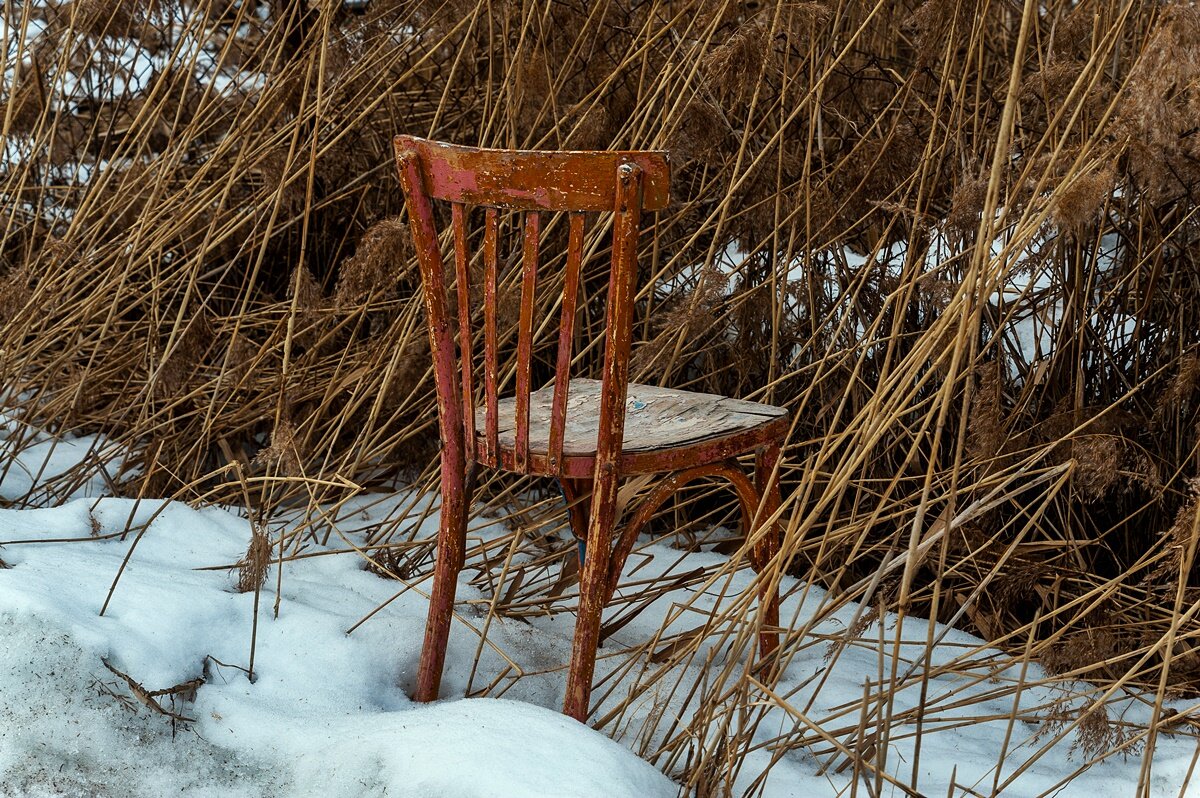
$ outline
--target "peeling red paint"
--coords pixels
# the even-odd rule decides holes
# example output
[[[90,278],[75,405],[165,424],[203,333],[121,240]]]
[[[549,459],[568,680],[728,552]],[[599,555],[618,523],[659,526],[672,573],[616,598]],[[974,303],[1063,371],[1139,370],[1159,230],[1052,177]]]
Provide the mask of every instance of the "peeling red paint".
[[[641,211],[665,208],[669,197],[669,161],[662,152],[543,152],[482,150],[398,135],[395,140],[397,163],[407,200],[412,233],[420,265],[435,375],[441,436],[442,513],[429,616],[418,676],[416,700],[431,701],[438,695],[458,573],[463,564],[467,508],[475,464],[559,479],[570,503],[571,528],[587,545],[564,712],[582,721],[587,717],[602,613],[639,531],[660,504],[687,482],[703,476],[725,476],[736,492],[748,526],[770,516],[780,505],[774,474],[787,424],[786,411],[776,408],[746,425],[675,445],[625,447],[628,380]],[[604,355],[594,446],[565,448],[572,342],[584,238],[584,212],[614,212]],[[543,212],[571,212],[568,249],[548,437],[530,446],[530,399],[535,300]],[[501,441],[496,301],[499,265],[497,209],[525,212],[515,396],[511,445]],[[466,206],[484,205],[483,431],[477,431]],[[667,473],[614,544],[621,478],[638,473]],[[444,269],[430,200],[451,201],[457,302],[447,302]],[[764,657],[777,646],[778,596],[775,586],[759,586],[764,626],[759,648]],[[773,526],[768,534],[746,536],[759,541],[749,553],[753,566],[761,571],[779,550],[779,530]],[[748,451],[757,453],[753,484],[733,458]],[[459,313],[457,346],[451,331],[450,306]],[[679,396],[722,398],[674,391]]]

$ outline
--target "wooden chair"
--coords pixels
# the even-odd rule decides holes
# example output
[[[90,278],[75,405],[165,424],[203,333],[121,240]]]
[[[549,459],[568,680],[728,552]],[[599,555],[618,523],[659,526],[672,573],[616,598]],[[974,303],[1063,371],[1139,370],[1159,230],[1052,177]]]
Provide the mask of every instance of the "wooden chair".
[[[587,715],[601,618],[641,527],[670,495],[692,479],[714,475],[726,477],[734,486],[748,528],[753,517],[767,518],[780,504],[774,474],[788,421],[785,409],[712,395],[628,383],[640,214],[667,206],[670,167],[665,152],[542,152],[475,149],[400,135],[393,141],[420,268],[434,367],[441,437],[441,519],[431,599],[415,698],[422,702],[437,699],[458,575],[464,560],[466,524],[475,467],[480,466],[558,479],[571,506],[570,521],[574,534],[585,542],[578,614],[563,712],[583,721]],[[613,212],[612,250],[601,380],[570,378],[586,213]],[[555,375],[551,385],[535,391],[531,383],[535,298],[544,213],[568,213],[568,240]],[[523,248],[514,396],[498,397],[497,287],[502,259],[498,244],[500,211],[523,213]],[[467,208],[485,206],[483,242],[482,374],[476,367],[477,335],[471,305]],[[665,473],[614,544],[619,484],[624,476]],[[431,200],[450,201],[456,304],[448,305],[444,267]],[[777,646],[778,595],[764,588],[760,603],[765,628],[758,643],[764,656]],[[776,527],[751,552],[752,565],[761,570],[779,545]],[[756,452],[753,483],[733,458]]]

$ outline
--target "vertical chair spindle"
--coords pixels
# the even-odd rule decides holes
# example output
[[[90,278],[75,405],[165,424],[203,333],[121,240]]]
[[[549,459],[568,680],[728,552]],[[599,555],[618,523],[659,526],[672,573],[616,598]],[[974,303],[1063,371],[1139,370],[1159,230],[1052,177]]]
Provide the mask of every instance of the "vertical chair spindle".
[[[475,420],[472,335],[470,320],[470,284],[468,268],[467,239],[465,219],[465,206],[455,201],[452,205],[452,231],[454,242],[458,312],[460,361],[462,373],[463,412],[467,459],[474,460]]]
[[[533,319],[539,251],[539,236],[540,216],[535,210],[525,213],[524,243],[522,274],[522,288],[518,337],[515,404],[515,433],[514,462],[517,470],[524,471],[528,465],[529,443],[529,417],[531,382]]]
[[[562,305],[550,429],[548,441],[548,454],[551,470],[557,474],[561,474],[566,408],[569,391],[569,383],[576,310],[579,292],[585,217],[582,213],[570,213],[568,249],[563,289]]]
[[[484,366],[486,401],[485,435],[486,439],[487,465],[495,468],[498,464],[498,438],[497,352],[496,307],[497,283],[498,213],[493,207],[486,210],[484,241],[485,281],[484,316],[485,338],[485,361]]]

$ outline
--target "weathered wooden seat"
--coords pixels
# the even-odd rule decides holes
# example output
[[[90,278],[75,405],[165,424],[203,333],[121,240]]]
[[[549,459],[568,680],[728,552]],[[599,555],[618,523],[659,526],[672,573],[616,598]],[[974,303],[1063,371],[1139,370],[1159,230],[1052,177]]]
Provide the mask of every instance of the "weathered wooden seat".
[[[419,264],[434,367],[441,437],[441,514],[433,584],[415,699],[428,702],[438,695],[459,572],[463,566],[472,474],[478,466],[557,478],[568,500],[572,531],[587,545],[580,575],[580,600],[563,711],[582,721],[587,717],[603,608],[611,597],[639,532],[662,503],[692,479],[724,477],[735,490],[746,522],[750,564],[761,571],[779,549],[778,528],[767,523],[780,504],[777,469],[788,422],[784,409],[717,396],[628,383],[641,213],[667,207],[670,170],[666,152],[608,152],[483,150],[398,135],[394,144]],[[584,252],[585,215],[611,213],[611,239],[601,380],[571,379]],[[566,213],[568,225],[553,386],[533,391],[534,322],[545,218]],[[522,239],[519,314],[512,398],[501,398],[498,290],[502,260],[501,213],[518,217]],[[761,614],[760,649],[764,656],[777,646],[778,592],[771,582],[758,581]],[[617,498],[621,480],[631,474],[663,473],[617,535],[624,506]],[[448,283],[432,201],[450,203],[454,303],[447,295]],[[484,207],[481,274],[472,275],[469,214],[474,206]],[[753,481],[735,458],[754,454]],[[472,283],[483,298],[480,314],[473,311]]]
[[[717,395],[628,383],[619,470],[625,475],[673,470],[682,461],[694,467],[722,460],[733,454],[751,450],[778,439],[788,423],[786,409]],[[550,463],[550,444],[555,386],[548,386],[530,394],[528,429],[528,472],[553,477],[587,478],[592,477],[601,420],[600,401],[602,383],[598,379],[574,378],[569,381],[562,439],[562,461],[556,465]],[[497,402],[497,433],[500,464],[512,468],[517,444],[516,398],[510,397]],[[476,453],[480,459],[487,453],[486,408],[476,409]]]

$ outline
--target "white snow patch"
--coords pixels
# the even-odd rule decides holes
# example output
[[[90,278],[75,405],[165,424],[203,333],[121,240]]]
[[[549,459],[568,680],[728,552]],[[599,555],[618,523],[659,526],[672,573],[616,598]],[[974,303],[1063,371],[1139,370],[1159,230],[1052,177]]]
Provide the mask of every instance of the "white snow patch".
[[[350,635],[346,629],[393,594],[398,584],[362,571],[353,555],[317,557],[296,561],[284,573],[280,615],[274,619],[270,579],[260,603],[254,684],[246,677],[254,595],[234,592],[231,572],[195,568],[236,562],[248,546],[249,524],[229,511],[157,502],[105,499],[36,510],[0,511],[1,552],[10,569],[0,571],[0,627],[6,641],[0,659],[0,795],[182,795],[615,796],[675,796],[678,787],[620,744],[550,709],[512,701],[483,698],[415,706],[405,695],[415,669],[424,623],[424,599],[411,592]],[[194,703],[179,704],[175,710],[196,720],[172,736],[169,719],[143,708],[137,717],[119,706],[112,693],[128,695],[128,687],[104,666],[102,659],[153,691],[205,676]],[[98,613],[126,554],[129,558],[104,616]],[[97,523],[102,534],[130,530],[126,539],[88,539]],[[80,542],[47,544],[13,542],[76,537]]]

